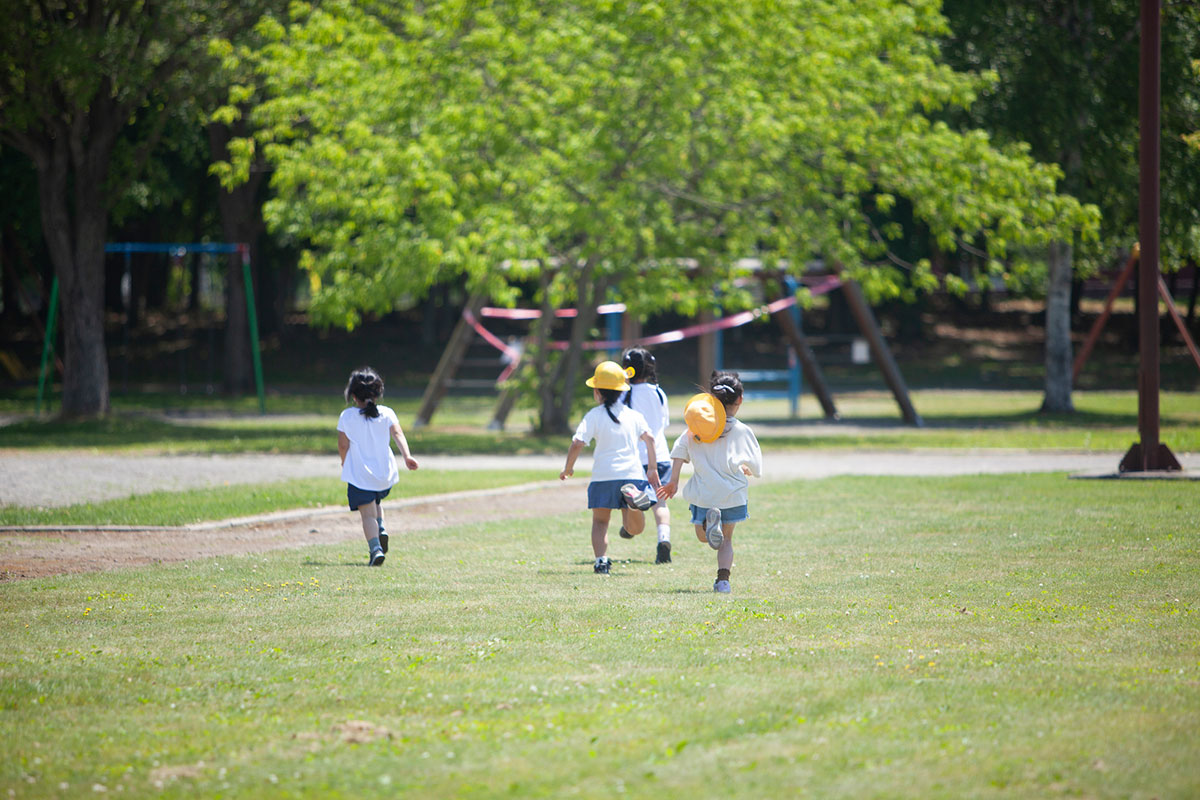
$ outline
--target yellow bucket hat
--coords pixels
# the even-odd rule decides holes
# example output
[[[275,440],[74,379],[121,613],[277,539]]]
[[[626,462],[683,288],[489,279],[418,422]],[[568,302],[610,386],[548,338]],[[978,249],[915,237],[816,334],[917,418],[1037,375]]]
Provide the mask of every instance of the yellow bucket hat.
[[[706,443],[714,442],[723,434],[726,422],[726,414],[724,404],[713,395],[706,393],[699,393],[689,399],[685,408],[684,419],[688,429],[697,440]]]
[[[626,379],[634,375],[635,371],[632,367],[623,369],[620,365],[612,361],[604,361],[596,366],[593,377],[585,381],[586,385],[592,388],[624,391],[630,388]]]

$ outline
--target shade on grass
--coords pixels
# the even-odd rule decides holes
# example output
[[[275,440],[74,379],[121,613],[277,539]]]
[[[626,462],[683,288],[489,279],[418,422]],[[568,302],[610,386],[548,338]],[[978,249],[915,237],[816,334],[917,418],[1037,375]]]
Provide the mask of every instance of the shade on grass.
[[[96,785],[125,796],[586,797],[895,797],[1188,797],[1200,793],[1200,620],[1195,487],[1182,483],[1068,481],[1060,475],[951,478],[843,478],[752,487],[750,520],[737,528],[733,596],[712,595],[715,555],[682,525],[684,506],[675,502],[675,562],[654,566],[652,539],[613,540],[614,570],[607,579],[591,573],[587,513],[465,526],[422,537],[396,536],[384,569],[362,568],[358,542],[166,567],[0,584],[0,706],[6,738],[0,785],[28,797],[91,793]]]

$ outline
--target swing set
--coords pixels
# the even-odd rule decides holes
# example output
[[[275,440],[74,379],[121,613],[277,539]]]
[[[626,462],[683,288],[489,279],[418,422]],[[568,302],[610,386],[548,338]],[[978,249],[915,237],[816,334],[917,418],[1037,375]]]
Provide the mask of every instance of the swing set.
[[[788,353],[787,369],[738,371],[744,383],[786,383],[786,390],[755,391],[758,396],[783,396],[789,398],[792,417],[798,416],[798,403],[803,381],[807,381],[821,405],[826,419],[839,419],[835,402],[805,335],[795,295],[801,286],[789,275],[781,275],[788,294],[750,310],[722,317],[711,311],[703,312],[697,324],[649,336],[640,335],[642,320],[625,317],[625,305],[618,303],[597,306],[597,313],[605,317],[607,339],[582,343],[585,350],[603,350],[614,361],[625,348],[678,342],[690,338],[698,338],[700,384],[705,383],[713,370],[724,368],[723,332],[769,316],[779,324]],[[427,385],[413,427],[426,427],[450,387],[497,388],[518,370],[529,340],[516,345],[506,342],[485,327],[481,319],[536,320],[542,315],[537,309],[505,309],[484,306],[485,296],[475,293],[470,296]],[[906,423],[921,428],[924,423],[911,402],[906,385],[859,284],[838,274],[819,277],[808,289],[815,296],[841,288],[873,358],[893,394]],[[480,340],[499,352],[504,369],[495,380],[464,381],[455,377],[466,362],[467,349]],[[502,429],[517,397],[510,384],[501,393],[488,428],[495,430]],[[577,316],[577,309],[563,308],[554,312],[559,319]],[[547,343],[551,349],[566,350],[568,342],[556,341]]]
[[[265,396],[259,342],[258,327],[253,288],[249,245],[242,243],[164,243],[121,242],[105,244],[105,253],[123,253],[125,262],[125,283],[131,280],[131,256],[135,253],[168,254],[176,258],[181,258],[189,253],[214,254],[228,254],[239,253],[241,257],[249,326],[250,342],[260,413],[265,414]],[[40,416],[48,377],[50,360],[54,353],[59,284],[56,275],[52,283],[49,303],[45,337],[39,372],[36,408],[36,414]],[[129,308],[126,306],[126,326],[129,318]]]

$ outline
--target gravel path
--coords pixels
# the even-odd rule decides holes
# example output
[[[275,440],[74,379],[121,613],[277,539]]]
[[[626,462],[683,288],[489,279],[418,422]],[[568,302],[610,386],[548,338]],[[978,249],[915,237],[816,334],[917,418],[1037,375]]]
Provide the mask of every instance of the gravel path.
[[[159,490],[174,491],[230,485],[274,482],[313,477],[339,477],[337,456],[290,455],[130,456],[48,453],[0,453],[0,505],[52,507],[122,498]],[[1108,474],[1116,472],[1120,453],[944,450],[896,451],[799,450],[772,452],[767,444],[765,461],[766,479],[817,478],[839,475],[940,475],[1057,472]],[[489,470],[519,469],[544,470],[548,480],[556,477],[565,457],[557,455],[513,456],[475,456],[420,456],[422,469]],[[1200,471],[1200,453],[1178,456],[1187,471]],[[590,460],[585,454],[577,463],[580,470],[590,470]]]
[[[363,542],[358,518],[339,507],[288,511],[251,518],[164,529],[12,529],[0,532],[0,582],[257,553],[323,544]],[[121,456],[0,453],[0,504],[51,505],[128,496],[136,492],[263,482],[266,476],[278,480],[339,474],[336,456]],[[581,520],[583,481],[555,481],[563,456],[432,456],[421,459],[423,469],[544,469],[549,480],[523,486],[388,501],[389,512],[403,508],[403,525],[394,533],[400,546],[407,537],[449,526],[577,512]],[[1011,451],[938,451],[882,452],[800,450],[773,452],[767,446],[765,479],[816,478],[847,474],[876,475],[940,475],[1056,471],[1112,475],[1120,458],[1117,453],[1058,453]],[[1193,478],[1200,476],[1200,454],[1187,454],[1180,459]],[[328,563],[361,566],[365,561],[355,552],[353,559]],[[298,554],[299,563],[314,564],[311,556]],[[590,468],[590,461],[581,459],[580,469]]]

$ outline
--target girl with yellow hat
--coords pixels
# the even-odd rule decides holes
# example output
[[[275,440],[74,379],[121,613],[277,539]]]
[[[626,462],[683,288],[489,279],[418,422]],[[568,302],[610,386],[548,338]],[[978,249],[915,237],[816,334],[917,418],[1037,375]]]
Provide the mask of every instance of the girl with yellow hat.
[[[717,551],[718,571],[713,591],[724,593],[731,592],[729,577],[733,564],[732,537],[736,524],[748,518],[748,476],[761,477],[762,463],[761,449],[752,429],[735,418],[742,405],[743,386],[736,372],[712,372],[709,392],[696,395],[688,401],[684,416],[688,428],[676,441],[671,452],[672,461],[671,480],[657,491],[663,500],[673,497],[678,489],[678,477],[682,464],[691,462],[694,473],[683,489],[683,496],[689,503],[697,537]]]
[[[632,538],[645,529],[645,511],[657,502],[655,492],[661,485],[656,472],[645,473],[637,444],[644,441],[651,463],[655,463],[654,438],[644,417],[632,408],[619,402],[623,393],[629,389],[627,379],[633,373],[610,360],[597,364],[593,376],[586,381],[598,405],[587,413],[575,431],[560,478],[564,480],[572,476],[575,462],[586,445],[594,440],[593,468],[588,490],[588,508],[592,510],[591,541],[595,558],[594,573],[609,574],[612,560],[607,556],[609,523],[613,509],[620,509],[622,514],[621,537]]]

